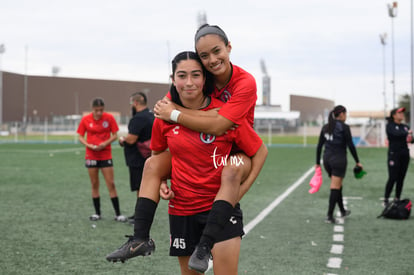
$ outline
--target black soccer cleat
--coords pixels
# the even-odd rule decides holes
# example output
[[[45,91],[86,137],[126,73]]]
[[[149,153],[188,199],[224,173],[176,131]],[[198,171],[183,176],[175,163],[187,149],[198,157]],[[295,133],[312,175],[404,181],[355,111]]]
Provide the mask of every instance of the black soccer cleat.
[[[343,210],[345,211],[341,212],[341,217],[346,217],[350,215],[351,213],[351,211],[349,210]]]
[[[155,244],[152,239],[146,240],[139,240],[131,236],[125,235],[129,238],[127,242],[120,247],[120,248],[109,254],[106,257],[107,260],[115,263],[116,262],[121,261],[122,263],[131,258],[139,256],[147,256],[152,254],[155,250]]]
[[[325,220],[325,223],[331,224],[335,224],[338,222],[331,216],[327,216]]]
[[[208,264],[210,257],[210,248],[206,245],[197,245],[195,249],[190,258],[189,261],[188,265],[190,269],[194,270],[200,273],[204,273],[208,268]]]

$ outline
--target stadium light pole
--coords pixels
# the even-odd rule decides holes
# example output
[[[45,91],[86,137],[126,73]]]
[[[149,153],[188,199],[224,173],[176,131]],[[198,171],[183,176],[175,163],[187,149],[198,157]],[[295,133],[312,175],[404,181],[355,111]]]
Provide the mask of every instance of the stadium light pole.
[[[0,131],[3,123],[3,86],[3,76],[2,63],[1,61],[2,55],[5,51],[5,46],[6,45],[2,44],[0,46]]]
[[[380,41],[383,47],[382,53],[383,61],[383,88],[384,106],[384,117],[388,116],[387,115],[387,111],[386,110],[387,106],[386,91],[386,53],[385,49],[386,47],[386,43],[387,33],[382,33],[384,34],[380,34]]]
[[[27,115],[28,101],[28,84],[27,67],[28,51],[28,47],[26,44],[25,49],[25,64],[24,83],[24,93],[23,112],[23,128],[25,134],[26,132]]]
[[[410,108],[410,125],[412,130],[414,126],[414,75],[414,44],[413,29],[414,25],[413,16],[413,0],[411,0],[411,47],[411,89]]]
[[[393,2],[392,5],[390,4],[387,5],[388,9],[388,13],[391,19],[391,33],[392,39],[391,37],[392,45],[392,76],[393,96],[393,103],[392,108],[395,108],[396,106],[395,95],[396,97],[395,84],[395,63],[394,44],[394,19],[397,15],[398,2]]]

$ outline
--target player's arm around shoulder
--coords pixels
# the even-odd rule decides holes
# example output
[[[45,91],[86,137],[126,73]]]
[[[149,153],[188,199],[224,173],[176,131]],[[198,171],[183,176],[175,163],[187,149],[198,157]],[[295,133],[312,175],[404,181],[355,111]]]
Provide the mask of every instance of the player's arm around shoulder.
[[[197,132],[201,132],[214,135],[219,136],[223,134],[235,124],[230,120],[221,115],[218,114],[218,109],[216,108],[207,111],[203,110],[192,110],[184,108],[172,103],[171,101],[167,101],[159,101],[154,108],[155,117],[162,120],[167,121],[172,121],[171,115],[174,110],[178,110],[179,113],[175,119],[180,124]]]

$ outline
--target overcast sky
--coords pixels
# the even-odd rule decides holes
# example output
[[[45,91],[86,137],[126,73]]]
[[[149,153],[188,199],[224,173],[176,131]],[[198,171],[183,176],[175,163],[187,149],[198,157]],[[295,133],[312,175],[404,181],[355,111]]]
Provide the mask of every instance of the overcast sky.
[[[378,36],[382,33],[387,33],[386,58],[386,97],[388,108],[392,107],[391,19],[388,14],[387,5],[392,1],[374,0],[350,0],[346,1],[324,0],[211,0],[207,1],[187,0],[154,0],[150,1],[132,0],[109,1],[103,0],[72,0],[68,1],[38,0],[34,1],[2,0],[0,6],[0,43],[5,45],[5,53],[1,55],[1,68],[6,71],[24,73],[27,63],[27,74],[52,76],[52,66],[61,68],[58,76],[154,82],[169,82],[170,60],[180,51],[194,49],[193,37],[198,25],[197,17],[201,12],[206,14],[208,23],[222,26],[232,44],[231,60],[254,75],[258,84],[259,103],[261,103],[261,85],[263,74],[259,60],[264,60],[268,74],[271,78],[271,104],[281,104],[283,110],[289,110],[289,94],[321,97],[334,100],[336,104],[343,104],[350,110],[384,110],[383,47]],[[410,0],[398,1],[398,14],[394,21],[396,95],[411,93],[411,53]]]

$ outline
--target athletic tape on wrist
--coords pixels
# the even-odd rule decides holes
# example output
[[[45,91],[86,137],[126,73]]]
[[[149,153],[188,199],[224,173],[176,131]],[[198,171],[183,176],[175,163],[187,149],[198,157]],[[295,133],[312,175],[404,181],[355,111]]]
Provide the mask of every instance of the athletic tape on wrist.
[[[170,115],[170,120],[176,122],[178,122],[178,116],[179,116],[181,112],[178,110],[173,110]]]

